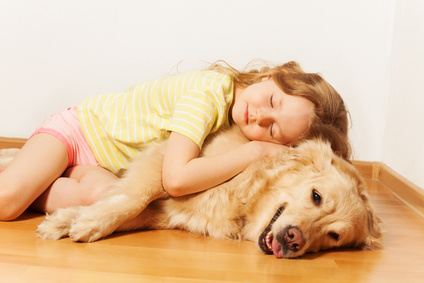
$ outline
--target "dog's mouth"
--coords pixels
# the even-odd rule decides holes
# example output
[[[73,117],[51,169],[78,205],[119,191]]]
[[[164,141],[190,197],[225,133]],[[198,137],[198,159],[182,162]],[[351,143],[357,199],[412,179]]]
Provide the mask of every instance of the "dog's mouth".
[[[281,206],[274,215],[270,222],[266,228],[262,233],[259,238],[258,241],[259,246],[262,251],[267,254],[274,254],[277,258],[281,258],[282,256],[282,248],[280,244],[274,237],[274,236],[271,230],[273,224],[278,218],[282,213],[284,210],[284,206]]]

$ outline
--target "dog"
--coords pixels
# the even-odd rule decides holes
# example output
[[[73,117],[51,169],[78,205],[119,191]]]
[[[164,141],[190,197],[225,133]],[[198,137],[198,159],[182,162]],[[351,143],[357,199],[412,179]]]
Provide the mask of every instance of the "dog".
[[[74,241],[91,242],[105,237],[116,231],[128,231],[142,229],[180,229],[193,233],[221,239],[246,240],[255,242],[260,251],[266,254],[273,254],[278,258],[298,258],[306,253],[342,247],[366,249],[376,249],[381,247],[381,233],[378,219],[371,205],[366,189],[366,184],[352,164],[334,154],[329,144],[321,140],[310,140],[300,143],[297,147],[284,150],[277,156],[261,159],[250,165],[247,169],[223,184],[203,192],[176,198],[170,197],[162,187],[161,178],[161,170],[166,142],[155,145],[144,151],[132,163],[129,168],[115,184],[113,189],[104,194],[100,200],[91,206],[71,207],[56,210],[45,218],[36,231],[39,238],[56,240],[68,236]],[[225,152],[248,141],[236,126],[226,130],[222,130],[207,140],[201,155],[209,156]]]

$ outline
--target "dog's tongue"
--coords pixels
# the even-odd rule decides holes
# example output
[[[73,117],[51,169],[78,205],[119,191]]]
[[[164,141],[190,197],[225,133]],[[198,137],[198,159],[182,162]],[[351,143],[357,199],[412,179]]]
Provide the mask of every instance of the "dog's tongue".
[[[273,254],[278,258],[282,258],[283,253],[282,248],[280,244],[275,238],[275,236],[272,241],[272,246]]]

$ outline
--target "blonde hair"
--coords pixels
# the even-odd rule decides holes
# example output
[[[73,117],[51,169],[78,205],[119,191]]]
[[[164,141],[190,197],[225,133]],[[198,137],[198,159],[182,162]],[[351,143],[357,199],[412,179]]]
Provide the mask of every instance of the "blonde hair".
[[[314,104],[314,114],[311,120],[309,129],[300,139],[307,139],[320,138],[329,141],[334,152],[345,159],[349,159],[351,154],[351,147],[348,139],[349,113],[339,93],[325,80],[319,74],[313,73],[307,73],[302,70],[298,63],[293,61],[280,65],[272,67],[267,63],[259,69],[249,67],[250,63],[244,70],[239,71],[232,67],[224,61],[217,61],[208,68],[228,75],[233,78],[235,86],[243,89],[255,83],[259,82],[266,77],[270,77],[280,88],[286,94],[304,97],[309,100]],[[225,66],[219,64],[224,62]]]

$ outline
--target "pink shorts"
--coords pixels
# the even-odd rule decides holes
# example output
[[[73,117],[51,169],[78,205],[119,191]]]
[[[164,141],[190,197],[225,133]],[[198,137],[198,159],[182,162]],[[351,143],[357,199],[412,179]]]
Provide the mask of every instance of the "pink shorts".
[[[78,117],[77,111],[78,105],[73,107],[70,107],[52,115],[50,118],[46,119],[43,123],[31,136],[41,133],[46,133],[54,136],[60,140],[66,147],[68,154],[68,168],[80,165],[90,165],[99,166],[99,165],[85,137]]]

